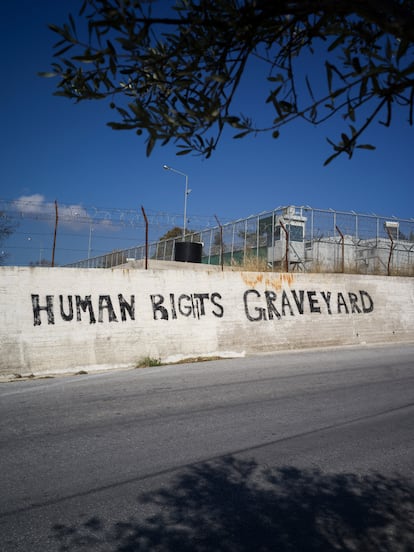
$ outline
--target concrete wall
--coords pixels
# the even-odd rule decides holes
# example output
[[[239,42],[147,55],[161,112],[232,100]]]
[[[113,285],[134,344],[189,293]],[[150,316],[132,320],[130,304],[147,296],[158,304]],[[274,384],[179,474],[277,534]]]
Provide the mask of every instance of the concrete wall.
[[[406,278],[327,274],[282,274],[243,272],[192,271],[183,269],[161,270],[0,267],[0,375],[15,374],[40,374],[115,366],[132,366],[145,356],[171,361],[190,357],[216,355],[229,356],[291,348],[402,341],[414,341],[414,279]]]

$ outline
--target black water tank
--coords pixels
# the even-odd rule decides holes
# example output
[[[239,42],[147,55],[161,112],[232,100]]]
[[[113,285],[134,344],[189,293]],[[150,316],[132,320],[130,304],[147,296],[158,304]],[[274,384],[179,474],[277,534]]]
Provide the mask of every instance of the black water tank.
[[[201,263],[202,253],[202,243],[196,242],[175,242],[175,253],[174,257],[175,261],[188,262],[197,263]]]

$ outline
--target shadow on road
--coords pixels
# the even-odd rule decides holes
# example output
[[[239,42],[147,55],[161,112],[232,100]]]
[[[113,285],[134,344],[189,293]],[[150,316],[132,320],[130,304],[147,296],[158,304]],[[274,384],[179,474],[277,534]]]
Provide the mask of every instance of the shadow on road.
[[[52,530],[61,551],[83,550],[204,552],[301,551],[364,551],[389,552],[414,550],[414,487],[410,481],[373,474],[362,477],[351,474],[329,475],[316,470],[301,470],[291,467],[272,469],[257,465],[254,461],[239,460],[233,457],[227,457],[219,461],[200,464],[179,475],[170,486],[138,497],[136,508],[143,504],[152,514],[142,519],[119,520],[108,526],[96,516],[76,526],[55,525]]]

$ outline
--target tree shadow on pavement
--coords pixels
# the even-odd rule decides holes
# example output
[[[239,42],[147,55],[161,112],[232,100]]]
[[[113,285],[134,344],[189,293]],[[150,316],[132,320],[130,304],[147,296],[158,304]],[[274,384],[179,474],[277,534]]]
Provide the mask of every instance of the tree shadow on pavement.
[[[82,550],[199,552],[330,551],[364,551],[389,552],[414,550],[414,487],[411,481],[396,477],[391,479],[376,473],[364,476],[352,474],[325,474],[318,470],[300,470],[294,467],[271,469],[258,465],[253,461],[240,460],[230,456],[218,461],[195,465],[177,476],[170,486],[138,497],[138,504],[145,504],[152,513],[143,519],[120,520],[109,526],[95,516],[76,526],[54,525],[53,532],[61,551]]]

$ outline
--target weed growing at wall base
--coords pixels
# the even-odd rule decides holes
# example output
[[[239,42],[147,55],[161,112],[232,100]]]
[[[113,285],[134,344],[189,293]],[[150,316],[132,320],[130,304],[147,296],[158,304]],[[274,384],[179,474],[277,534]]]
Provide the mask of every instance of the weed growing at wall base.
[[[174,362],[162,363],[160,359],[156,359],[152,357],[144,357],[138,361],[135,367],[138,368],[144,368],[158,366],[163,366],[166,364],[173,365],[177,364],[181,364],[205,362],[216,360],[221,360],[224,358],[220,356],[198,356],[196,357],[192,357],[181,359],[180,361]]]
[[[144,368],[148,367],[161,366],[162,364],[161,360],[151,357],[147,356],[142,358],[137,362],[136,367],[137,368]]]

